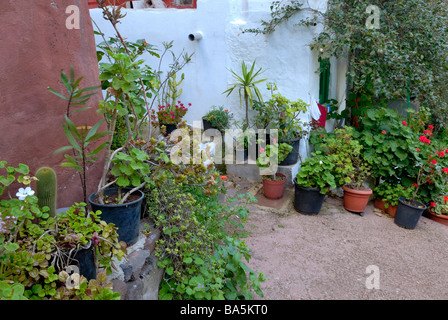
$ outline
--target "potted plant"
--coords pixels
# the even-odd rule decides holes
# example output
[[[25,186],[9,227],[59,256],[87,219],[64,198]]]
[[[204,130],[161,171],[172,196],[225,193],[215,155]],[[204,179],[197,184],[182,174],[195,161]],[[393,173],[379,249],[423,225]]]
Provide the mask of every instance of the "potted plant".
[[[266,198],[273,199],[278,199],[283,196],[285,181],[286,183],[286,175],[273,170],[269,167],[274,164],[277,164],[283,160],[291,150],[291,146],[285,143],[279,143],[274,139],[274,143],[266,146],[266,149],[260,149],[260,155],[256,161],[257,166],[261,168],[262,176],[263,188],[263,192]]]
[[[106,223],[100,219],[100,212],[86,212],[84,203],[76,203],[66,210],[54,216],[50,216],[48,206],[41,206],[30,185],[36,178],[29,176],[29,167],[21,163],[18,168],[7,167],[5,161],[0,161],[0,169],[4,168],[7,172],[6,176],[0,175],[0,196],[8,194],[9,198],[4,196],[0,202],[0,271],[0,281],[6,281],[16,286],[23,286],[23,295],[29,299],[59,299],[104,298],[117,298],[116,294],[102,286],[97,286],[106,273],[111,273],[112,269],[111,258],[116,257],[119,261],[124,256],[123,245],[118,242],[118,236],[115,226]],[[16,194],[17,199],[11,196],[10,189],[14,181],[24,184],[27,188],[19,188]],[[69,270],[76,272],[70,275]]]
[[[364,158],[362,152],[362,146],[357,140],[353,138],[354,127],[345,127],[336,129],[332,135],[328,135],[324,140],[328,149],[328,154],[333,154],[337,156],[335,164],[335,175],[338,185],[342,186],[343,192],[344,208],[349,211],[363,215],[371,194],[373,193],[371,188],[366,185],[367,180],[371,174],[371,167]]]
[[[372,188],[374,199],[374,206],[382,210],[388,214],[392,217],[395,217],[396,212],[399,201],[398,200],[400,197],[409,198],[412,196],[413,190],[413,186],[406,187],[401,184],[397,182],[393,183],[384,181],[378,185]]]
[[[158,105],[157,117],[160,125],[165,127],[164,133],[167,135],[176,129],[178,125],[182,120],[188,110],[188,109],[181,101],[177,101],[177,104]],[[191,106],[190,102],[187,106]]]
[[[204,130],[210,129],[211,128],[216,129],[223,133],[225,129],[228,129],[233,119],[233,113],[230,113],[228,109],[224,109],[224,106],[212,106],[210,110],[202,117]]]
[[[232,75],[236,82],[232,84],[230,88],[223,92],[229,96],[234,90],[238,89],[241,105],[244,96],[245,114],[245,122],[243,126],[244,131],[250,126],[249,119],[249,109],[253,107],[254,98],[256,97],[259,101],[263,101],[262,96],[257,86],[260,82],[266,81],[266,79],[260,79],[256,80],[258,76],[262,73],[262,67],[256,71],[254,70],[255,66],[255,60],[249,70],[244,60],[241,65],[241,75],[238,75],[235,71],[231,70]]]
[[[440,195],[435,202],[431,202],[428,208],[427,207],[427,211],[429,214],[429,218],[437,222],[448,226],[448,196],[446,195]]]
[[[425,204],[416,200],[420,198],[424,199],[424,195],[420,195],[419,191],[425,187],[430,190],[429,186],[434,188],[432,192],[435,196],[439,196],[441,191],[445,190],[448,179],[448,168],[441,166],[445,159],[445,150],[434,151],[431,145],[431,141],[428,137],[432,135],[433,126],[429,126],[419,138],[417,144],[418,146],[416,154],[417,161],[415,166],[418,170],[416,181],[413,185],[415,189],[411,198],[400,197],[394,221],[398,226],[408,229],[415,229],[422,214],[427,208]]]
[[[309,105],[300,99],[296,101],[291,101],[278,93],[276,94],[272,93],[277,89],[275,84],[269,83],[267,87],[271,90],[271,99],[265,102],[254,101],[254,110],[256,111],[255,122],[258,128],[265,129],[277,129],[279,141],[281,143],[288,143],[293,147],[290,152],[280,164],[281,165],[291,165],[297,163],[299,156],[300,139],[308,132],[307,129],[308,125],[300,119],[301,114],[306,111]]]
[[[326,155],[319,151],[311,154],[301,165],[300,170],[297,174],[293,182],[295,187],[294,206],[295,210],[303,214],[312,215],[319,213],[325,198],[325,196],[330,189],[336,188],[336,182],[334,174],[335,163],[337,159],[335,155]]]

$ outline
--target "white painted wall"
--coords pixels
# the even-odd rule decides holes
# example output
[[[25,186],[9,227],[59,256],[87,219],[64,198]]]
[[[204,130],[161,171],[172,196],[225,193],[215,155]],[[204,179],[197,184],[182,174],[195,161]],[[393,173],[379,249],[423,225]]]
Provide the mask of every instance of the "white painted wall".
[[[241,105],[237,91],[228,97],[223,93],[234,81],[229,70],[235,70],[239,75],[242,60],[249,64],[256,60],[256,67],[260,67],[264,70],[263,77],[277,84],[280,93],[291,100],[301,99],[309,103],[311,95],[318,99],[319,83],[317,55],[308,46],[319,27],[298,27],[293,24],[309,13],[305,12],[291,18],[290,22],[282,25],[270,36],[241,32],[246,28],[259,28],[261,19],[268,20],[270,15],[270,7],[272,0],[197,0],[197,9],[124,9],[127,15],[118,26],[122,35],[130,40],[144,39],[149,43],[162,48],[161,42],[174,41],[174,52],[180,52],[184,49],[194,55],[191,63],[184,68],[185,78],[182,88],[183,92],[179,100],[185,103],[191,102],[192,106],[186,116],[188,122],[199,121],[212,105],[223,105],[234,113],[240,119],[244,118],[244,110]],[[331,84],[331,96],[339,99],[346,87],[339,82],[345,78],[334,66]],[[101,9],[90,9],[91,17],[107,36],[113,36],[114,32],[109,22],[103,20]],[[326,0],[308,0],[312,8],[325,10]],[[190,41],[187,35],[201,31],[204,37],[199,41]],[[265,99],[269,99],[269,94],[264,83],[259,86]],[[305,144],[302,156],[306,157],[307,149]],[[148,63],[155,65],[155,61],[148,57]],[[98,36],[97,41],[103,41]]]

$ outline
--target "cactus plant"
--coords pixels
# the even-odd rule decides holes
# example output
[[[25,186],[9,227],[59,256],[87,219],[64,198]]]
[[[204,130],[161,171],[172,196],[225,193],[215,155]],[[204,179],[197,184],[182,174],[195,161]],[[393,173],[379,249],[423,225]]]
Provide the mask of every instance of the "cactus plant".
[[[57,189],[57,177],[55,172],[52,168],[48,167],[40,167],[34,176],[38,179],[36,183],[36,195],[38,198],[38,203],[40,207],[48,206],[50,208],[49,215],[53,217],[56,215]]]

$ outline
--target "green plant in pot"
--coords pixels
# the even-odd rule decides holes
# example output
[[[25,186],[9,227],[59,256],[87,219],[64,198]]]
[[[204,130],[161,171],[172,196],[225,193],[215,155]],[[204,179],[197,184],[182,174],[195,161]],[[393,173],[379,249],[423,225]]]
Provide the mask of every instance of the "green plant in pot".
[[[224,109],[224,106],[212,106],[210,110],[203,116],[204,130],[211,128],[217,129],[222,132],[226,129],[228,129],[232,123],[234,116],[228,109]]]
[[[21,163],[18,168],[7,167],[5,161],[0,161],[0,169],[5,168],[8,175],[0,177],[0,196],[6,193],[10,196],[0,200],[0,297],[8,299],[101,299],[119,299],[121,295],[113,292],[105,274],[111,272],[111,259],[114,255],[119,261],[124,253],[114,226],[99,219],[100,212],[87,212],[83,203],[72,205],[68,210],[53,217],[49,215],[49,207],[40,205],[37,197],[28,185],[36,179],[29,176],[29,167]],[[24,184],[27,188],[19,188],[14,199],[9,193],[14,181]],[[13,294],[12,289],[18,292]]]
[[[255,71],[255,60],[249,69],[244,60],[241,65],[241,75],[238,75],[235,71],[231,70],[232,76],[237,81],[233,83],[230,88],[223,92],[229,96],[234,90],[238,90],[241,104],[244,97],[245,115],[245,122],[243,128],[245,130],[250,126],[249,117],[249,110],[253,107],[253,103],[257,97],[258,101],[263,101],[261,93],[256,85],[267,80],[265,79],[258,79],[258,78],[262,72],[262,67]]]
[[[346,127],[335,129],[334,133],[324,138],[326,153],[336,155],[335,164],[335,176],[337,184],[343,188],[344,192],[344,206],[346,210],[358,213],[363,214],[373,190],[365,184],[371,175],[371,167],[368,162],[364,159],[362,151],[364,147],[353,137],[354,127]]]
[[[398,200],[400,197],[409,198],[411,197],[414,191],[414,186],[409,186],[405,187],[399,182],[393,182],[383,181],[378,185],[372,188],[373,194],[375,200],[374,205],[378,208],[388,213],[391,217],[395,217],[396,212],[399,201]]]
[[[261,169],[263,185],[263,191],[266,198],[273,199],[278,199],[282,197],[284,189],[284,185],[286,181],[286,175],[278,172],[271,167],[273,165],[276,167],[288,154],[292,148],[289,144],[283,143],[279,143],[273,138],[273,143],[266,146],[266,149],[260,149],[260,154],[256,161],[257,166]],[[268,174],[264,172],[271,172]]]
[[[279,142],[290,144],[293,148],[291,153],[282,161],[281,165],[291,165],[297,163],[299,156],[300,139],[308,132],[308,124],[304,123],[300,118],[301,114],[307,111],[309,105],[300,99],[292,101],[283,96],[279,93],[275,94],[273,93],[277,88],[275,84],[269,83],[267,88],[271,90],[271,97],[268,101],[262,102],[258,101],[254,101],[254,109],[256,113],[254,122],[258,128],[265,129],[278,129],[278,134]]]
[[[294,208],[301,213],[311,215],[319,213],[321,209],[325,196],[329,190],[337,187],[336,180],[334,174],[335,164],[337,161],[337,155],[326,155],[320,151],[313,153],[301,164],[300,169],[294,180],[295,189]]]
[[[432,142],[429,138],[432,134],[433,126],[428,126],[428,129],[424,131],[422,135],[415,141],[416,145],[416,161],[415,166],[418,170],[415,180],[413,184],[414,190],[412,196],[409,198],[400,197],[394,221],[398,226],[408,229],[415,229],[422,214],[428,207],[424,204],[416,199],[428,199],[428,190],[430,193],[429,198],[437,198],[446,188],[448,181],[448,169],[445,165],[445,155],[446,149],[438,150],[437,146],[433,146]],[[422,189],[425,193],[420,192]]]

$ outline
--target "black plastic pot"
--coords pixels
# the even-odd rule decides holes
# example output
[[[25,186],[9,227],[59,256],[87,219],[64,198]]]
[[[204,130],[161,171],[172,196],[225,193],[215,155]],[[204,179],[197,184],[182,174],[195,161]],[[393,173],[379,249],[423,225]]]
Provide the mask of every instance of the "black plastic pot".
[[[91,242],[89,244],[76,250],[64,252],[64,254],[59,257],[65,262],[63,264],[57,263],[54,260],[55,266],[60,266],[65,265],[66,269],[61,270],[57,270],[57,272],[65,271],[70,273],[74,272],[78,273],[86,278],[87,280],[96,279],[97,275],[97,271],[95,255],[95,249]],[[74,266],[78,268],[78,270],[72,268],[69,270],[68,266]]]
[[[101,210],[101,219],[108,223],[113,223],[118,229],[119,241],[123,241],[130,245],[134,244],[138,238],[142,203],[144,198],[144,193],[139,190],[133,193],[139,195],[138,199],[128,203],[111,205],[95,203],[96,193],[91,194],[88,199],[93,211]],[[110,188],[103,191],[106,196],[112,196],[117,194],[118,188]],[[125,187],[122,192],[125,193],[131,189]]]
[[[283,166],[292,165],[297,163],[299,158],[299,150],[301,137],[296,139],[288,141],[280,141],[280,143],[287,143],[293,147],[293,148],[286,158],[278,164]]]
[[[204,131],[209,129],[213,128],[210,121],[209,121],[204,118],[202,118],[203,123],[203,127]]]
[[[175,124],[160,124],[163,125],[166,127],[166,133],[164,135],[166,136],[170,134],[175,130],[177,129],[177,125]]]
[[[93,245],[89,245],[88,248],[80,248],[68,263],[70,265],[76,265],[79,269],[79,273],[84,276],[87,280],[96,279],[97,273],[96,263],[95,256],[95,249]]]
[[[427,207],[423,204],[415,200],[412,205],[406,203],[406,199],[403,197],[399,197],[399,202],[396,213],[394,219],[395,224],[401,227],[408,229],[414,229],[416,226],[422,214],[426,209]]]
[[[293,204],[296,211],[302,214],[309,215],[315,215],[319,213],[325,198],[325,194],[320,194],[320,189],[314,188],[308,188],[300,186],[296,183],[296,179],[294,179],[295,192],[294,197],[294,202]]]

